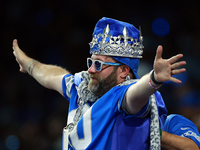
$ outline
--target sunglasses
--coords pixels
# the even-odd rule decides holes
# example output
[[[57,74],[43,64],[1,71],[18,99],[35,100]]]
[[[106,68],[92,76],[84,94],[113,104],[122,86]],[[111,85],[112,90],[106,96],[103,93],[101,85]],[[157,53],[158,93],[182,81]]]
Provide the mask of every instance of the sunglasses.
[[[95,69],[96,71],[100,72],[102,69],[102,65],[104,65],[105,64],[106,65],[110,65],[117,66],[124,65],[121,63],[117,63],[109,62],[105,62],[98,60],[94,60],[90,58],[87,58],[87,62],[88,70],[94,63]]]

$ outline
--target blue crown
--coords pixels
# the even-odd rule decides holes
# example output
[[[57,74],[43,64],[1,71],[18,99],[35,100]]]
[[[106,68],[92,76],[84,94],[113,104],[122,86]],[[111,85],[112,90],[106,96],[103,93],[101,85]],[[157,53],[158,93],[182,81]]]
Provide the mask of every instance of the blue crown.
[[[143,42],[143,38],[140,31],[132,25],[128,23],[119,21],[112,19],[107,18],[103,17],[105,18],[100,19],[96,25],[94,30],[93,37],[92,41],[88,44],[90,44],[90,53],[93,54],[116,56],[134,58],[142,58],[143,50],[144,47],[142,43]]]

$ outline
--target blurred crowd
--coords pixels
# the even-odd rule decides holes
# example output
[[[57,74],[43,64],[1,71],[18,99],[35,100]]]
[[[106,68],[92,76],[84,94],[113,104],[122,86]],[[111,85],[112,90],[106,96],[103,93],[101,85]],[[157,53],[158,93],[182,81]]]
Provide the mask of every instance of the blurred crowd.
[[[41,1],[37,0],[11,0],[0,2],[1,28],[1,43],[0,84],[1,95],[0,102],[0,150],[56,150],[61,149],[62,144],[62,129],[66,124],[68,108],[68,103],[64,98],[54,91],[46,89],[38,84],[35,80],[28,75],[19,72],[19,67],[12,53],[12,42],[14,38],[18,39],[20,48],[28,55],[44,63],[50,64],[54,64],[67,68],[72,74],[87,69],[86,58],[90,57],[88,44],[91,40],[94,27],[97,21],[103,17],[108,17],[131,23],[137,27],[141,26],[142,32],[144,39],[144,52],[143,57],[140,62],[138,73],[141,76],[149,72],[152,68],[156,50],[158,45],[164,46],[163,58],[167,58],[173,55],[180,53],[184,55],[183,60],[187,61],[186,68],[187,72],[178,76],[184,82],[179,85],[168,82],[163,85],[160,90],[169,112],[169,114],[176,113],[183,115],[195,123],[200,131],[200,69],[197,68],[200,63],[200,1],[196,0],[192,0],[188,2],[183,0],[158,2],[146,1],[111,1],[97,0],[93,1],[85,0],[63,0],[59,1],[53,0],[45,0]],[[165,26],[161,25],[154,30],[153,23],[159,17],[167,21],[169,31],[164,34],[157,34],[156,30],[162,30]]]

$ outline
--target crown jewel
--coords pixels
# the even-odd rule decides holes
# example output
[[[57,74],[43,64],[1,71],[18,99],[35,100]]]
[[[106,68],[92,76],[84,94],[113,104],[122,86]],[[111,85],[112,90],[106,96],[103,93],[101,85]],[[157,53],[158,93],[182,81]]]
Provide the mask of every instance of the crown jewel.
[[[143,38],[141,34],[141,29],[138,30],[140,30],[140,34],[139,41],[136,37],[135,39],[132,37],[128,35],[128,31],[125,26],[123,30],[123,35],[113,36],[110,34],[109,33],[110,29],[109,28],[109,24],[107,24],[107,25],[104,29],[103,34],[101,33],[97,34],[99,35],[94,35],[94,36],[91,42],[89,43],[91,51],[89,52],[92,54],[96,54],[113,56],[117,56],[135,58],[142,58],[143,50],[144,47],[142,43],[143,42]]]

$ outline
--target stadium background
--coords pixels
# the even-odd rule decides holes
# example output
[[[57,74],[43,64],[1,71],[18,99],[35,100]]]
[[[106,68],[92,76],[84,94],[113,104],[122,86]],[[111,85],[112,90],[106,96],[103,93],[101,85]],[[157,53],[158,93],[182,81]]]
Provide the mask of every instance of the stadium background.
[[[157,46],[160,45],[164,46],[163,58],[167,58],[173,55],[180,53],[184,53],[184,58],[187,62],[186,68],[187,72],[177,77],[184,82],[180,85],[173,84],[169,82],[164,84],[160,90],[170,114],[173,113],[178,113],[190,119],[200,128],[200,71],[199,67],[200,61],[200,1],[196,0],[192,0],[188,1],[184,0],[168,1],[135,1],[131,0],[119,1],[94,0],[96,1],[82,0],[10,0],[6,1],[0,1],[1,33],[0,47],[1,51],[0,58],[0,84],[1,97],[0,100],[0,150],[54,150],[61,149],[62,128],[66,125],[67,108],[68,104],[64,98],[54,91],[46,89],[41,86],[27,74],[20,73],[18,65],[12,53],[12,43],[13,39],[18,39],[20,48],[28,55],[45,63],[52,64],[56,64],[65,68],[74,73],[87,69],[86,58],[90,57],[89,52],[89,43],[91,40],[94,27],[97,21],[103,17],[108,17],[131,23],[137,27],[141,26],[144,39],[144,55],[140,62],[138,74],[141,76],[151,70]]]

